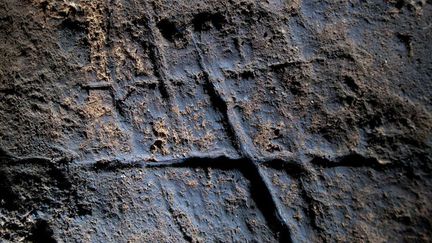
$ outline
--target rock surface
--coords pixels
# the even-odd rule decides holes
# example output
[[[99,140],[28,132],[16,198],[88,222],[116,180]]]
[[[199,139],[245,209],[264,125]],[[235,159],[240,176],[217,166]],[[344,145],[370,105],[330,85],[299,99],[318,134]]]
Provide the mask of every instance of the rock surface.
[[[347,1],[283,0],[189,0],[70,0],[1,0],[0,7],[0,241],[67,242],[375,242],[432,242],[432,220],[432,149],[432,58],[432,2],[428,0],[353,0]]]

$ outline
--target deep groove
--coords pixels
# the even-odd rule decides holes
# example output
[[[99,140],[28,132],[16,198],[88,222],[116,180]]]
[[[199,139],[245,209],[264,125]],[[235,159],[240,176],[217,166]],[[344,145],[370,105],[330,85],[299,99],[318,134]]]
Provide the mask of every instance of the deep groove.
[[[226,156],[219,156],[215,157],[192,157],[172,160],[161,162],[145,162],[123,163],[117,160],[111,161],[99,161],[90,168],[100,172],[111,172],[125,169],[142,168],[198,168],[208,169],[209,168],[224,170],[239,170],[251,183],[251,189],[254,200],[266,219],[273,232],[278,235],[280,242],[291,242],[290,230],[289,228],[281,217],[277,207],[276,200],[269,189],[267,184],[260,172],[257,163],[247,158],[230,158]]]
[[[260,171],[257,164],[254,162],[249,160],[248,166],[245,166],[242,171],[245,177],[248,178],[251,183],[252,196],[258,207],[263,214],[271,229],[278,235],[279,241],[280,243],[292,242],[291,231],[289,227],[283,219],[279,212],[279,209],[275,199]]]
[[[125,170],[137,168],[180,168],[189,167],[193,168],[204,167],[202,168],[208,167],[222,169],[233,169],[237,168],[240,163],[245,160],[241,158],[231,158],[227,156],[221,155],[216,155],[214,156],[206,156],[198,157],[200,156],[193,157],[181,158],[155,162],[139,160],[133,161],[121,161],[116,159],[112,160],[100,160],[95,163],[89,165],[85,165],[84,168],[95,171],[100,172],[109,172]]]
[[[122,163],[121,161],[117,160],[100,160],[95,163],[94,164],[91,169],[97,172],[104,172],[102,171],[109,172],[118,171],[126,169],[139,168],[143,166],[140,164],[135,162],[131,163]]]
[[[177,166],[192,168],[212,168],[229,170],[236,169],[240,171],[251,183],[250,187],[252,196],[258,207],[263,214],[271,229],[279,238],[279,242],[292,242],[290,235],[290,230],[278,213],[278,209],[275,198],[274,198],[260,172],[257,164],[251,160],[247,159],[240,159],[232,161],[221,158],[218,158],[206,161],[194,159],[189,160],[182,164],[178,164]]]
[[[227,134],[232,142],[233,145],[237,151],[241,150],[238,139],[237,138],[235,130],[232,124],[231,123],[228,112],[228,107],[226,102],[221,96],[218,92],[214,85],[210,80],[209,74],[205,71],[204,70],[204,75],[205,83],[203,87],[207,94],[209,95],[212,106],[216,108],[222,115],[224,120],[223,123],[224,127],[227,132]]]
[[[260,165],[282,170],[300,180],[302,189],[301,195],[307,205],[307,214],[312,225],[318,232],[320,229],[316,222],[316,217],[314,207],[315,201],[307,192],[302,179],[305,175],[309,175],[308,170],[301,164],[295,161],[288,159],[277,158],[264,161],[256,162],[249,157],[245,156],[241,158],[234,158],[224,155],[211,155],[199,156],[155,162],[144,161],[122,162],[118,160],[108,161],[99,161],[90,168],[99,172],[109,172],[137,168],[190,168],[194,169],[199,168],[208,169],[208,168],[224,170],[238,170],[250,181],[251,185],[250,189],[252,194],[253,199],[264,216],[270,228],[279,238],[280,242],[292,242],[290,229],[280,214],[277,200],[273,195],[267,181],[261,173],[259,167]],[[339,157],[336,162],[317,156],[311,162],[312,164],[327,167],[347,166],[348,167],[371,167],[379,169],[383,168],[375,158],[367,158],[355,153]]]
[[[174,110],[174,106],[173,101],[174,91],[171,85],[171,80],[169,80],[165,72],[166,70],[164,56],[162,52],[159,48],[157,44],[159,41],[157,37],[156,32],[157,27],[154,18],[148,9],[152,9],[146,1],[145,4],[145,8],[147,8],[148,21],[146,22],[146,26],[149,31],[149,56],[154,66],[153,68],[155,76],[158,78],[158,88],[162,98],[166,101],[166,103],[169,107],[170,113],[169,111],[168,116],[172,121],[175,124],[179,123],[179,119]]]
[[[252,196],[258,207],[263,214],[271,229],[279,238],[279,242],[292,242],[290,234],[290,230],[279,214],[275,199],[268,187],[263,177],[259,171],[258,165],[251,160],[242,158],[243,159],[230,159],[226,157],[219,157],[215,158],[189,158],[175,164],[171,164],[169,167],[184,168],[208,168],[224,170],[238,170],[249,180],[251,184],[250,188]]]
[[[149,11],[147,11],[148,19],[147,23],[146,21],[146,26],[150,33],[149,36],[149,43],[150,59],[154,66],[154,72],[156,76],[159,79],[159,83],[158,87],[163,99],[170,101],[170,93],[171,89],[168,83],[167,84],[168,80],[166,74],[164,73],[166,69],[161,58],[163,58],[163,55],[159,49],[157,43],[157,39],[155,34],[155,30],[157,27]],[[148,3],[146,7],[148,9]]]
[[[150,54],[149,52],[151,62],[152,62],[155,67],[154,70],[156,76],[159,80],[158,88],[161,94],[164,99],[170,100],[170,94],[168,90],[167,85],[164,81],[165,79],[166,81],[166,76],[160,71],[159,70],[163,69],[163,68],[158,57],[160,55],[157,46],[152,41],[150,44]]]
[[[297,162],[289,160],[277,159],[272,159],[262,162],[263,166],[264,165],[271,168],[284,171],[295,178],[299,178],[307,174],[308,170],[301,164]]]
[[[26,241],[43,242],[92,240],[97,241],[169,241],[190,242],[213,241],[263,241],[284,242],[373,241],[384,239],[391,241],[428,241],[432,236],[431,204],[432,172],[430,95],[431,91],[429,54],[432,50],[428,36],[432,28],[429,18],[432,0],[385,0],[378,3],[356,4],[352,1],[256,1],[250,0],[208,1],[136,1],[92,0],[74,1],[41,0],[37,1],[5,1],[0,4],[0,22],[3,62],[0,68],[0,91],[2,123],[0,127],[0,209],[0,241]]]
[[[254,184],[252,191],[257,190],[259,193],[255,195],[255,199],[259,207],[270,226],[270,227],[279,237],[279,242],[292,242],[291,231],[289,227],[280,214],[277,203],[271,192],[267,183],[260,173],[259,165],[255,162],[254,163],[253,155],[245,146],[247,145],[242,139],[236,131],[228,113],[228,107],[227,103],[218,92],[214,84],[211,80],[206,70],[202,53],[195,40],[192,35],[193,43],[198,54],[200,67],[204,71],[206,84],[204,86],[211,98],[213,106],[218,108],[220,112],[224,115],[225,122],[227,123],[225,128],[232,141],[233,145],[246,159],[247,163],[243,163],[250,166],[241,167],[245,169],[243,172],[245,176],[249,176]]]
[[[241,146],[242,142],[236,131],[232,123],[228,113],[228,107],[227,103],[218,92],[207,71],[204,63],[204,59],[202,55],[201,50],[198,46],[194,38],[192,38],[195,48],[199,58],[198,62],[200,67],[203,71],[205,84],[203,86],[204,89],[209,96],[213,107],[215,107],[222,115],[224,120],[223,123],[224,128],[231,142],[234,147],[238,152],[243,153]]]

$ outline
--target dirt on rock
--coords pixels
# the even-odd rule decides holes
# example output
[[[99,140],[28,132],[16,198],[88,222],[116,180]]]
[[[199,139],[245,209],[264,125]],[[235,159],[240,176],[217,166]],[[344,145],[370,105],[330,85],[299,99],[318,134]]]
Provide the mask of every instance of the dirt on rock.
[[[432,242],[432,149],[432,42],[432,2],[428,0],[347,0],[343,1],[293,0],[199,0],[111,0],[1,0],[0,9],[0,241],[11,242],[368,242]]]

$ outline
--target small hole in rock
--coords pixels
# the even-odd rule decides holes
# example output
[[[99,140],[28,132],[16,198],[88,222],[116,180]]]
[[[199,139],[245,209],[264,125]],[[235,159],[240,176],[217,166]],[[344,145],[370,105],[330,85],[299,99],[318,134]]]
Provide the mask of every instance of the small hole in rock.
[[[177,36],[181,36],[181,32],[179,28],[177,27],[175,23],[167,19],[164,19],[157,23],[157,27],[158,27],[163,37],[168,40],[172,42],[173,42],[176,37]]]
[[[34,226],[33,227],[31,233],[31,235],[28,240],[31,242],[38,243],[54,243],[58,242],[53,238],[53,231],[46,220],[38,220]]]
[[[195,16],[192,21],[193,26],[196,31],[204,31],[209,30],[213,27],[220,30],[225,22],[225,18],[222,14],[218,13],[214,13],[204,12],[196,15]]]

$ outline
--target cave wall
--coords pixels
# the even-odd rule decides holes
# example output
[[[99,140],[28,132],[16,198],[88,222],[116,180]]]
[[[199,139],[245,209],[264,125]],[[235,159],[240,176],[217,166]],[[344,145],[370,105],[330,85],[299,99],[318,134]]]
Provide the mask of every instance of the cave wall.
[[[430,1],[399,1],[231,0],[227,1],[141,0],[78,0],[70,1],[22,0],[1,0],[0,6],[0,239],[5,241],[62,242],[249,242],[342,242],[351,241],[370,242],[431,241],[431,167],[432,49],[429,38],[432,33],[432,5]]]

